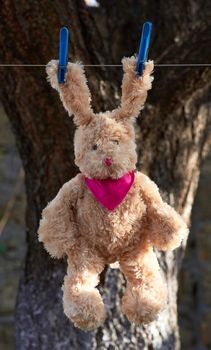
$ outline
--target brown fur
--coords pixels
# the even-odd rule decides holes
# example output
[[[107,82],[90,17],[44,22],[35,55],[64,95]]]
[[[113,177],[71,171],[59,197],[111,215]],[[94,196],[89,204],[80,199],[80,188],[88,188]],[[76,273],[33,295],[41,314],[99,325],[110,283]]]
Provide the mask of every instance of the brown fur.
[[[69,114],[74,113],[74,120],[78,128],[75,134],[74,144],[75,148],[75,160],[81,172],[63,186],[55,198],[43,211],[39,232],[39,240],[43,242],[47,251],[54,257],[61,258],[66,255],[68,259],[68,268],[63,287],[63,302],[65,314],[73,321],[76,326],[86,330],[91,330],[102,324],[105,317],[105,312],[102,299],[96,287],[99,281],[99,275],[106,265],[117,261],[128,282],[126,292],[123,298],[123,311],[131,322],[142,323],[151,322],[165,305],[166,297],[166,286],[160,274],[157,259],[152,247],[164,250],[177,248],[187,233],[187,228],[180,216],[167,204],[163,202],[156,185],[145,175],[137,171],[134,183],[124,200],[115,210],[110,211],[103,207],[93,196],[86,186],[84,176],[93,177],[101,179],[109,178],[118,178],[128,171],[135,169],[137,159],[133,123],[133,118],[137,117],[147,97],[147,91],[151,88],[153,64],[152,60],[146,63],[142,78],[135,75],[136,58],[132,57],[123,59],[124,75],[122,89],[122,98],[120,107],[110,112],[94,114],[90,106],[90,95],[82,67],[77,64],[68,63],[67,82],[63,85],[59,85],[57,81],[57,61],[51,61],[47,67],[48,78],[52,86],[58,90],[62,101]],[[104,156],[113,158],[113,165],[107,168],[103,163]],[[93,144],[97,144],[97,150],[92,149]],[[119,141],[118,146],[115,140]]]

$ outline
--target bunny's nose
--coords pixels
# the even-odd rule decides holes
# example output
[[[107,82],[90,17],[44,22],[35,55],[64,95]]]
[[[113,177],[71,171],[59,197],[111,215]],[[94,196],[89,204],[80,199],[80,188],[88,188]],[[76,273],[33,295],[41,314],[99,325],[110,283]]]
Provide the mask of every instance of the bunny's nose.
[[[106,166],[111,166],[113,162],[112,158],[107,157],[103,159],[105,160],[103,161]]]

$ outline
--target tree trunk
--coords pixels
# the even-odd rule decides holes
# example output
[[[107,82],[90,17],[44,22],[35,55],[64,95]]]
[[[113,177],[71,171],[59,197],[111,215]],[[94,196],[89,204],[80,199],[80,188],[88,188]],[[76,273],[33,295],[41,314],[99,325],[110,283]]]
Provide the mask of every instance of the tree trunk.
[[[85,333],[75,328],[63,314],[61,300],[61,287],[66,266],[66,262],[50,259],[37,239],[37,232],[41,211],[55,195],[62,184],[76,174],[77,170],[74,164],[73,143],[74,130],[71,118],[67,117],[56,93],[47,85],[44,68],[15,67],[1,69],[1,99],[14,131],[24,168],[27,197],[26,225],[28,250],[18,292],[16,318],[17,330],[17,349],[63,349],[179,349],[179,340],[177,318],[177,277],[186,243],[175,252],[157,253],[162,270],[168,284],[168,305],[156,321],[147,326],[132,326],[122,314],[120,308],[120,299],[123,293],[124,280],[118,270],[108,269],[102,274],[100,288],[107,306],[107,318],[104,326],[93,332]],[[43,64],[58,56],[59,28],[61,24],[71,25],[70,59],[77,58],[85,64],[119,63],[120,58],[125,55],[130,55],[137,51],[140,33],[137,29],[146,18],[151,18],[155,26],[150,57],[155,57],[159,62],[208,62],[208,35],[210,31],[208,27],[208,7],[200,5],[205,1],[186,1],[177,6],[168,0],[164,2],[143,1],[141,5],[136,0],[118,1],[100,0],[100,8],[93,11],[94,19],[82,0],[60,1],[7,0],[1,4],[0,40],[1,46],[0,57],[1,63],[26,63]],[[210,71],[206,68],[160,68],[155,70],[155,82],[146,107],[137,125],[137,138],[139,157],[142,169],[158,184],[166,200],[178,210],[188,223],[198,181],[200,163],[206,148],[209,122],[208,103],[210,99]],[[120,88],[121,70],[110,70],[103,68],[88,68],[87,74],[94,101],[95,110],[111,108],[117,103],[114,97]]]

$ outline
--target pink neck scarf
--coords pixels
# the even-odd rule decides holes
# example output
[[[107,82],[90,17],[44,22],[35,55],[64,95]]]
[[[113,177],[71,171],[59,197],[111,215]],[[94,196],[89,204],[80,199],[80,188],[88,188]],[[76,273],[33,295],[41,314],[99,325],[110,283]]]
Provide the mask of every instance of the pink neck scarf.
[[[99,202],[106,208],[109,210],[113,210],[123,201],[127,194],[133,184],[135,176],[134,171],[130,171],[121,177],[117,179],[113,179],[109,178],[100,180],[101,179],[90,178],[85,176],[85,183],[96,199]]]

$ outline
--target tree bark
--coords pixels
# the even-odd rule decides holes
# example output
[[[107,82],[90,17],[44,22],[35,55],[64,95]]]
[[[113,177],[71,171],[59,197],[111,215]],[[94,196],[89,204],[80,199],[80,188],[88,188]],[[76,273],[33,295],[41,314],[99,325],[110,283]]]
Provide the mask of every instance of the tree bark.
[[[61,302],[61,287],[66,266],[65,262],[50,259],[37,239],[37,232],[41,211],[55,195],[62,184],[76,174],[77,170],[74,164],[73,143],[74,126],[64,111],[57,95],[47,84],[43,68],[16,67],[4,68],[0,69],[2,82],[0,89],[1,99],[14,131],[18,147],[24,166],[27,198],[26,226],[28,247],[25,264],[21,278],[17,301],[16,321],[17,329],[17,349],[63,349],[179,349],[179,340],[177,320],[177,276],[184,252],[186,242],[175,252],[157,253],[162,270],[168,284],[168,304],[157,320],[148,326],[132,326],[122,314],[120,308],[124,285],[124,280],[118,270],[108,269],[102,274],[100,288],[108,309],[105,325],[94,332],[86,333],[74,328],[67,318],[63,314]],[[1,48],[0,57],[1,63],[27,63],[42,64],[57,56],[59,41],[59,28],[61,24],[70,24],[70,59],[77,58],[85,64],[119,63],[122,56],[132,54],[138,50],[139,33],[137,28],[149,17],[155,24],[150,56],[160,63],[165,62],[209,62],[208,42],[210,29],[208,25],[209,3],[202,6],[203,1],[186,1],[177,6],[168,0],[164,2],[144,1],[140,3],[134,0],[118,1],[100,0],[100,8],[94,11],[94,18],[82,0],[37,2],[32,0],[7,0],[0,7],[0,38]],[[139,165],[159,186],[166,200],[178,210],[188,223],[198,181],[200,163],[206,148],[209,128],[210,70],[204,68],[156,69],[154,86],[143,113],[137,124],[137,140],[139,156]],[[95,110],[111,108],[117,104],[116,92],[120,90],[121,70],[109,70],[88,68],[86,72],[94,100],[93,102]]]

